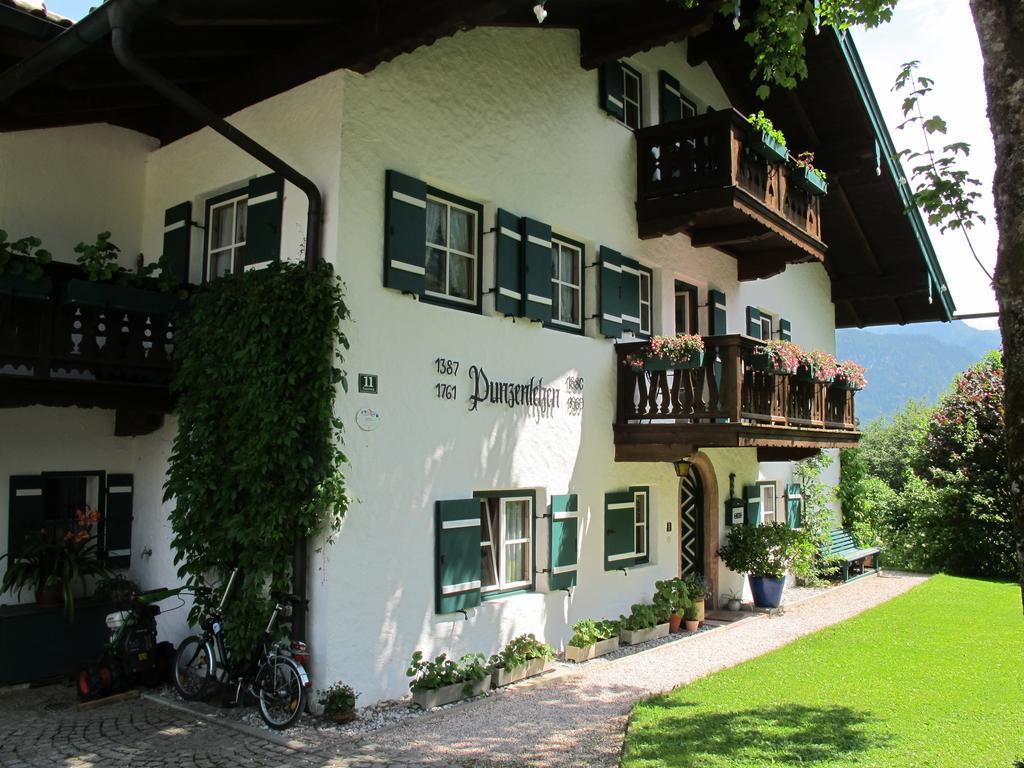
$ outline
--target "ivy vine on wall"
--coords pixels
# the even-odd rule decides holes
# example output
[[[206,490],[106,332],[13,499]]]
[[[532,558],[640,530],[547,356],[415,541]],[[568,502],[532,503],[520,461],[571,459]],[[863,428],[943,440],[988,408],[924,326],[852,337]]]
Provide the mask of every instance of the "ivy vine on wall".
[[[289,589],[293,546],[297,535],[336,531],[348,507],[341,449],[341,423],[333,413],[338,383],[348,389],[340,364],[348,343],[341,324],[348,316],[341,284],[329,265],[321,263],[314,272],[299,264],[281,264],[216,280],[195,295],[190,310],[179,320],[175,354],[181,365],[173,385],[178,423],[163,497],[175,505],[170,515],[178,574],[193,588],[224,581],[230,564],[239,564],[242,576],[226,606],[226,620],[236,652],[252,651],[273,607],[267,597],[269,589]],[[190,618],[195,622],[204,606],[200,598]]]

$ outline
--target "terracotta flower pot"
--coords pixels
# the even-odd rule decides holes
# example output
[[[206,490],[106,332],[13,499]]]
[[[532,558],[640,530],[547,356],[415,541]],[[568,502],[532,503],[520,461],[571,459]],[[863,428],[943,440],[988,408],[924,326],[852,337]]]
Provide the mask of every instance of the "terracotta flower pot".
[[[346,710],[334,712],[329,715],[330,719],[337,723],[341,724],[351,722],[357,719],[358,715],[355,709],[349,709],[351,710]]]
[[[36,590],[35,595],[36,602],[39,607],[44,607],[49,608],[62,606],[63,598],[63,592],[60,586],[53,586]]]
[[[685,628],[687,632],[695,632],[698,630],[700,622],[695,619],[693,620],[685,620]]]
[[[670,632],[673,633],[679,633],[682,621],[682,616],[679,614],[671,614],[669,618]]]

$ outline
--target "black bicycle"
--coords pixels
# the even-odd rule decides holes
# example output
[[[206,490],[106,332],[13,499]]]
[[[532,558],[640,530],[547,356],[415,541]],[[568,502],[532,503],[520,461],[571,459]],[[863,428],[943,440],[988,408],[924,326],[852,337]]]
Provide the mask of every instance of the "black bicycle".
[[[256,699],[262,719],[273,729],[286,729],[297,721],[305,708],[311,683],[304,665],[309,660],[305,643],[284,641],[272,642],[271,636],[279,615],[286,605],[302,602],[298,596],[281,592],[271,592],[276,605],[261,639],[259,654],[249,663],[235,665],[226,638],[223,620],[223,609],[238,573],[237,567],[232,570],[218,606],[205,617],[201,625],[204,634],[188,636],[179,646],[174,661],[174,685],[183,699],[193,700],[205,697],[217,686],[234,686],[234,704],[240,704],[244,694],[248,693]]]

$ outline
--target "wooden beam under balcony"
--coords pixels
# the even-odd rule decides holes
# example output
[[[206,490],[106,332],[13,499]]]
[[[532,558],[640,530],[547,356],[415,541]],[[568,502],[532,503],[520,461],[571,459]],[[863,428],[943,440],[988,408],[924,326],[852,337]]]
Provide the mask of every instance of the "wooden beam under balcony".
[[[714,247],[738,258],[740,280],[756,279],[776,274],[792,262],[823,261],[826,248],[821,238],[820,197],[805,190],[795,181],[796,173],[782,159],[764,151],[747,121],[732,109],[637,130],[637,217],[639,237],[647,238],[686,233],[695,247]]]
[[[795,455],[805,458],[807,453],[829,448],[856,448],[859,442],[860,433],[842,430],[815,430],[781,426],[734,424],[649,424],[614,425],[615,461],[675,461],[690,455],[699,449],[711,447],[773,449],[771,461],[790,460]]]

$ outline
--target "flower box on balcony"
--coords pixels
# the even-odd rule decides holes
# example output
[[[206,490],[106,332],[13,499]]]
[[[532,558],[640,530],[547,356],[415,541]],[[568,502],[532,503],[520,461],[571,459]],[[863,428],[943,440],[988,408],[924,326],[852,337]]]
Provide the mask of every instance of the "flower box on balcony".
[[[763,157],[770,163],[777,162],[786,162],[788,155],[786,146],[776,140],[765,131],[755,131],[753,133],[752,149]]]
[[[778,375],[792,375],[794,371],[781,366],[773,355],[769,353],[755,353],[751,356],[751,368],[756,371],[772,373]]]
[[[52,292],[53,286],[52,280],[48,277],[43,277],[37,280],[31,280],[20,275],[1,275],[0,280],[0,295],[35,300],[44,300],[49,298]]]
[[[176,307],[177,299],[173,295],[154,291],[83,280],[74,279],[67,282],[64,303],[123,311],[159,314],[168,314]]]
[[[832,389],[836,389],[847,390],[856,392],[861,390],[863,387],[857,383],[841,377],[837,377],[831,384]]]
[[[676,361],[666,358],[649,358],[644,361],[644,369],[649,371],[687,370],[703,367],[704,354],[702,350],[695,350],[686,358]]]
[[[827,194],[828,188],[828,183],[812,169],[805,165],[794,169],[792,177],[795,183],[809,193],[813,195],[823,195]]]

